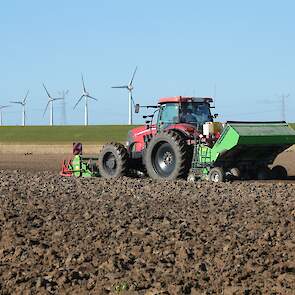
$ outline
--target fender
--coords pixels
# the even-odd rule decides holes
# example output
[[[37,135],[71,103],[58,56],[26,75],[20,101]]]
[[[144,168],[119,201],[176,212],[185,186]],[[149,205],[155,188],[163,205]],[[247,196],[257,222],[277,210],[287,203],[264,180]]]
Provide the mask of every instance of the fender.
[[[188,139],[194,139],[194,137],[199,135],[200,133],[196,127],[190,124],[189,124],[181,123],[183,124],[177,124],[171,125],[165,129],[168,130],[172,130],[178,133]]]

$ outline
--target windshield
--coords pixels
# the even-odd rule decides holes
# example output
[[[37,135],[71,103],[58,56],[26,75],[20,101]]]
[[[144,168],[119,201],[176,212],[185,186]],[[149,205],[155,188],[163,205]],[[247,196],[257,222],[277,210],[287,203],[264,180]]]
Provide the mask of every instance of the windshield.
[[[180,122],[193,124],[202,125],[206,122],[208,122],[212,121],[209,105],[206,103],[187,102],[189,103],[183,103],[181,104],[180,115]]]

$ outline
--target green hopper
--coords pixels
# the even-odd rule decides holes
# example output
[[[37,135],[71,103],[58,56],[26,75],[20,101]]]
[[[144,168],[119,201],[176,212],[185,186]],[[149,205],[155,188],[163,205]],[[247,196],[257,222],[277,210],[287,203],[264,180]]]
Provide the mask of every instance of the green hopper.
[[[278,154],[287,149],[295,143],[295,131],[285,122],[240,122],[229,121],[225,125],[223,130],[219,138],[213,146],[208,146],[200,141],[195,145],[191,173],[202,178],[206,178],[217,182],[226,179],[227,177],[232,178],[239,177],[247,179],[251,179],[255,178],[266,179],[272,177],[286,177],[286,172],[283,167],[275,168],[272,175],[269,167],[274,161]]]

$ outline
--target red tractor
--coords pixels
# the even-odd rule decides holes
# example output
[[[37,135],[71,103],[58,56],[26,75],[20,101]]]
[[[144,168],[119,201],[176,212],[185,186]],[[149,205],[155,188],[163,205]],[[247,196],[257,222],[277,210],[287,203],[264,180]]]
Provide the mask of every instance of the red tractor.
[[[137,127],[129,131],[126,146],[119,143],[111,143],[104,146],[99,156],[99,170],[102,177],[109,178],[116,178],[127,174],[131,171],[137,170],[147,174],[154,179],[170,179],[183,178],[187,176],[192,163],[193,148],[196,140],[202,138],[204,122],[212,122],[213,118],[210,111],[212,98],[176,96],[178,97],[161,98],[157,106],[146,106],[144,107],[156,109],[152,115],[142,116],[147,120],[145,126]],[[156,113],[158,114],[155,123],[153,120]],[[139,112],[139,105],[136,105],[136,112]]]

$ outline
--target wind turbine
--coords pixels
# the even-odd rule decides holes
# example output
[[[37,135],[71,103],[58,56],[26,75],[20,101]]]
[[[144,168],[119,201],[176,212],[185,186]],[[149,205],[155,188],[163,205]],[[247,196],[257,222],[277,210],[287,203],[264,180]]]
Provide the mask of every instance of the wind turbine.
[[[0,126],[4,125],[3,124],[2,119],[3,118],[2,114],[2,112],[3,114],[2,109],[7,108],[10,106],[8,105],[1,105],[0,108]]]
[[[26,112],[25,110],[26,102],[29,92],[29,90],[28,90],[24,98],[20,101],[11,101],[11,103],[18,104],[20,104],[22,107],[22,126],[25,126],[26,124]]]
[[[134,101],[132,95],[132,90],[134,89],[133,84],[134,77],[136,73],[137,69],[137,65],[134,70],[128,85],[118,86],[114,86],[111,88],[116,88],[127,89],[129,93],[128,95],[129,113],[128,124],[131,125],[132,125],[133,122],[132,117],[132,102],[134,106]]]
[[[49,105],[50,105],[50,126],[53,126],[53,102],[57,100],[61,100],[64,98],[60,97],[56,98],[51,97],[51,96],[48,91],[44,83],[43,82],[43,86],[46,92],[48,97],[48,101],[45,108],[43,115],[43,117],[44,117]]]
[[[84,97],[85,101],[85,116],[84,125],[87,126],[88,124],[88,99],[92,99],[97,101],[97,99],[91,96],[87,90],[86,89],[84,81],[83,74],[81,74],[83,89],[82,95],[81,96],[76,103],[73,109],[77,108],[76,107]]]

